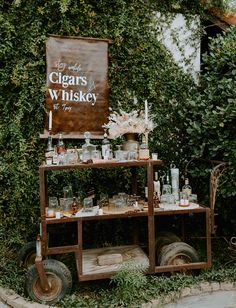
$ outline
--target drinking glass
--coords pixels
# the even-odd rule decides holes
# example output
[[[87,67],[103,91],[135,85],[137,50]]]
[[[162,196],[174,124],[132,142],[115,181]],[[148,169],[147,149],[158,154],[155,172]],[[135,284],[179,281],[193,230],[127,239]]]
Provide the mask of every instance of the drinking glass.
[[[71,207],[73,202],[73,198],[60,198],[59,201],[60,201],[60,205],[62,212],[66,215],[70,215],[71,213]]]
[[[128,158],[130,160],[137,160],[138,156],[138,152],[136,151],[129,151]]]
[[[58,201],[56,197],[49,197],[48,208],[47,207],[46,217],[51,217],[51,218],[55,217],[55,213],[58,208],[59,208],[58,203]]]
[[[117,149],[118,148],[115,152],[115,157],[118,161],[123,160],[123,151],[121,149],[121,145],[117,145]]]
[[[86,212],[92,212],[93,210],[93,199],[91,198],[84,198],[83,203],[83,211]]]
[[[101,193],[100,196],[99,204],[99,208],[106,207],[104,206],[108,206],[109,202],[109,198],[107,194],[103,193]]]
[[[70,185],[63,187],[63,195],[65,199],[68,198],[73,198],[72,186]]]

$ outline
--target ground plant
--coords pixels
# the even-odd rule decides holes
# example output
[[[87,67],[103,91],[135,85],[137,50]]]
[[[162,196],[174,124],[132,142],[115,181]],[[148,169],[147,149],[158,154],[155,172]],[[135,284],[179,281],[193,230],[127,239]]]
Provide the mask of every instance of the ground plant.
[[[156,12],[169,16],[174,13],[184,13],[189,24],[195,14],[199,14],[203,20],[209,15],[207,8],[201,1],[161,1],[126,0],[85,1],[55,0],[49,1],[1,0],[0,5],[0,106],[1,110],[0,133],[0,183],[1,187],[0,204],[0,284],[10,286],[23,295],[24,270],[19,269],[16,263],[17,250],[25,243],[34,239],[38,232],[39,202],[39,188],[38,167],[44,158],[45,141],[38,138],[44,127],[46,70],[45,45],[47,38],[50,34],[112,39],[112,43],[109,48],[109,97],[110,107],[114,110],[122,109],[128,112],[134,109],[143,109],[145,99],[149,101],[150,111],[157,125],[150,135],[150,150],[157,152],[165,164],[164,171],[174,162],[182,171],[187,162],[194,157],[228,162],[228,166],[221,178],[217,195],[218,227],[218,235],[229,237],[235,233],[235,200],[236,196],[235,177],[236,152],[235,129],[236,107],[236,56],[235,51],[236,27],[232,27],[211,41],[208,53],[203,57],[204,69],[197,84],[190,74],[183,71],[174,60],[171,54],[157,38],[158,34]],[[130,284],[126,286],[132,292],[126,297],[125,287],[119,279],[98,284],[89,283],[80,288],[74,285],[74,294],[59,303],[63,307],[82,307],[93,307],[126,306],[151,299],[151,297],[177,290],[190,281],[196,282],[202,279],[235,279],[235,269],[218,270],[224,262],[221,258],[212,271],[203,272],[199,277],[188,277],[177,275],[172,277],[158,276],[144,278],[142,272],[136,272],[135,280],[139,285]],[[196,164],[189,171],[194,187],[201,198],[207,202],[208,190],[206,189],[211,165],[205,164],[200,165]],[[81,174],[74,174],[71,179],[67,174],[51,175],[50,179],[55,193],[61,192],[60,176],[67,183],[72,183],[75,189],[80,189],[82,193],[87,189],[91,175],[90,171]],[[112,183],[118,182],[124,186],[129,184],[130,174],[124,171],[112,174]],[[105,172],[98,181],[94,172],[94,184],[102,186],[109,175]],[[224,1],[206,1],[210,5],[217,6],[224,10]],[[82,187],[77,187],[76,176],[82,177]],[[116,241],[121,242],[125,240],[121,231],[117,236]],[[72,145],[80,146],[81,141],[70,141]],[[197,36],[204,35],[204,29],[198,29]],[[133,99],[134,95],[139,99],[135,105]],[[141,173],[140,186],[145,181]],[[147,284],[143,289],[141,282]],[[133,292],[137,288],[140,292]]]

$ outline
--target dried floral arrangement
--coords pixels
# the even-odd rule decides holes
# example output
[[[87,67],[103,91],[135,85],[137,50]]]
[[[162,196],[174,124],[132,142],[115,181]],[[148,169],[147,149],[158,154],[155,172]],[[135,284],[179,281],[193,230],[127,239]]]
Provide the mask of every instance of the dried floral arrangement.
[[[145,121],[145,115],[143,111],[139,112],[136,110],[129,112],[129,113],[122,110],[119,110],[119,112],[113,111],[115,112],[111,113],[109,117],[108,116],[109,121],[108,123],[103,125],[104,128],[107,129],[109,134],[110,138],[115,139],[123,135],[128,133],[132,133],[143,134],[148,133],[154,129],[155,125],[152,119],[148,117],[148,121]]]

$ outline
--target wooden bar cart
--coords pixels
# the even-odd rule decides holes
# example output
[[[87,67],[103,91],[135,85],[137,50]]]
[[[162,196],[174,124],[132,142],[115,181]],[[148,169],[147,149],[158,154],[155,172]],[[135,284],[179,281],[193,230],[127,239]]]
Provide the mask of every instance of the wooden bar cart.
[[[185,209],[168,210],[154,207],[153,197],[149,197],[147,203],[147,207],[140,211],[126,211],[122,213],[104,213],[100,215],[86,216],[78,217],[46,218],[45,211],[47,204],[47,173],[62,170],[71,170],[93,168],[99,169],[108,168],[116,168],[121,167],[130,168],[132,176],[131,190],[133,194],[138,194],[137,175],[137,169],[141,167],[145,169],[147,181],[148,192],[148,196],[153,196],[154,189],[153,184],[154,176],[154,168],[158,168],[162,164],[161,160],[150,160],[125,161],[123,162],[111,161],[85,164],[79,163],[71,165],[41,165],[39,169],[40,187],[41,230],[36,244],[37,248],[35,264],[29,268],[27,278],[27,290],[30,297],[36,301],[48,304],[52,304],[61,299],[70,289],[72,284],[72,280],[70,272],[66,266],[61,262],[47,257],[54,255],[68,253],[74,253],[79,281],[84,281],[111,278],[120,268],[125,261],[113,264],[97,265],[97,257],[109,253],[116,257],[123,254],[127,255],[131,252],[133,260],[147,268],[147,274],[188,270],[207,268],[211,267],[211,211],[209,207],[201,206],[193,209],[183,208]],[[204,219],[204,243],[206,255],[203,261],[194,261],[185,254],[188,261],[180,262],[182,255],[169,264],[159,264],[157,253],[158,249],[156,241],[160,222],[165,218],[176,217],[177,222],[181,221],[181,228],[184,239],[185,233],[185,223],[189,216],[193,217],[201,215],[201,223]],[[129,245],[111,247],[85,248],[83,233],[83,225],[88,222],[90,223],[107,220],[111,221],[116,219],[130,219],[134,227],[138,225],[139,219],[143,219],[146,229],[146,247],[143,249],[139,243],[138,235],[134,237],[133,243]],[[48,229],[53,225],[59,230],[62,223],[68,226],[73,223],[76,231],[76,242],[70,245],[50,247],[48,237]]]

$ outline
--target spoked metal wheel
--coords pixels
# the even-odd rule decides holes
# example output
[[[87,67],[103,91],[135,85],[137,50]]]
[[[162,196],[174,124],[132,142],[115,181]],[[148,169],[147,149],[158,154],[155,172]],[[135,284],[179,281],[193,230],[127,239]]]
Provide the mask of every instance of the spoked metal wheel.
[[[72,279],[71,274],[68,268],[61,262],[53,259],[43,260],[43,265],[48,281],[50,288],[47,292],[42,287],[39,275],[35,266],[35,265],[31,266],[28,270],[26,280],[26,290],[31,299],[38,302],[46,304],[54,304],[65,296],[65,294],[70,292],[72,285]]]

